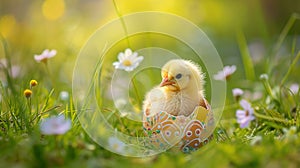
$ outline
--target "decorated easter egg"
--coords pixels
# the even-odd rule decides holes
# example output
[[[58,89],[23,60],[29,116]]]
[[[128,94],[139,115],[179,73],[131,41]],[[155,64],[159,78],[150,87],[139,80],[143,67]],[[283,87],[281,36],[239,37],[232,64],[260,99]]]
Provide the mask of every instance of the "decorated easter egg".
[[[150,116],[144,114],[143,119],[143,128],[146,136],[148,136],[150,140],[151,147],[155,149],[166,150],[171,148],[173,150],[179,150],[185,153],[190,153],[188,152],[194,151],[201,147],[210,141],[213,137],[214,122],[213,113],[209,104],[205,100],[205,103],[196,107],[194,111],[188,116],[181,115],[177,116],[172,115],[164,111],[162,111],[154,115]]]

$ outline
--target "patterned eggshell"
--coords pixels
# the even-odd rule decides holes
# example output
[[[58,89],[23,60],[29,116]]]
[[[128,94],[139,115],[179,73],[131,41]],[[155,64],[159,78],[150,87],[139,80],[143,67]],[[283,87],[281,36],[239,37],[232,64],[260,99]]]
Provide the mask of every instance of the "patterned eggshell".
[[[160,112],[152,116],[148,116],[144,114],[143,119],[143,128],[145,133],[150,139],[150,143],[152,148],[156,149],[165,150],[172,148],[174,150],[180,150],[185,153],[188,153],[192,151],[196,150],[204,145],[208,142],[213,138],[214,120],[210,105],[205,101],[205,105],[197,106],[191,115],[187,116],[179,115],[181,116],[175,116],[163,111]]]

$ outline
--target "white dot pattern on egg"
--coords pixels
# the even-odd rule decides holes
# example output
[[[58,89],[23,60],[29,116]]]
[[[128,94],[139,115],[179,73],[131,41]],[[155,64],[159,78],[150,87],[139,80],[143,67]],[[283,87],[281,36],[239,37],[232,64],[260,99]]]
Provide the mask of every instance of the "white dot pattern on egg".
[[[205,100],[205,105],[197,106],[194,111],[191,115],[187,116],[179,115],[181,116],[175,116],[163,111],[156,114],[152,116],[148,116],[144,114],[143,120],[143,126],[146,136],[150,137],[151,141],[151,147],[162,149],[168,149],[170,148],[180,150],[185,153],[188,153],[192,151],[196,150],[209,142],[213,137],[212,133],[215,125],[212,111],[210,105]]]

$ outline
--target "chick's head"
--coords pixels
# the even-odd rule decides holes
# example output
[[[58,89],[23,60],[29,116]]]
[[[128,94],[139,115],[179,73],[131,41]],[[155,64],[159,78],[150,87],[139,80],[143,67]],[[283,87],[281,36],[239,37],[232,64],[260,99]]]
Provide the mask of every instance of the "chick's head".
[[[160,85],[162,87],[166,87],[168,90],[178,92],[184,90],[191,89],[198,90],[202,90],[203,86],[203,76],[201,70],[198,66],[193,63],[189,61],[178,59],[174,59],[176,60],[171,60],[164,65],[162,69],[161,74],[163,79]]]

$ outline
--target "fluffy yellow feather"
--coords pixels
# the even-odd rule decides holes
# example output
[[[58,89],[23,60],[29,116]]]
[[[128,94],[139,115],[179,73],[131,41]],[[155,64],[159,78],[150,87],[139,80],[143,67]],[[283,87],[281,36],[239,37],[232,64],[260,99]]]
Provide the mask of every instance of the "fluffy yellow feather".
[[[175,59],[167,62],[163,67],[161,71],[162,81],[160,85],[154,88],[148,92],[145,98],[143,106],[143,110],[146,116],[151,116],[161,111],[164,111],[173,115],[183,115],[187,116],[191,114],[197,105],[204,103],[204,93],[203,89],[204,81],[204,77],[201,68],[193,62],[186,60],[179,59]]]

